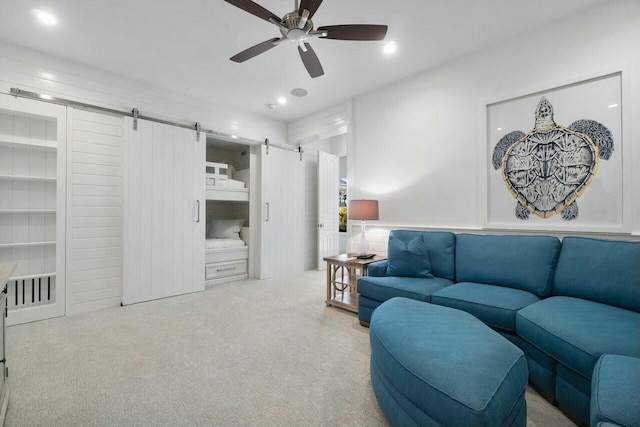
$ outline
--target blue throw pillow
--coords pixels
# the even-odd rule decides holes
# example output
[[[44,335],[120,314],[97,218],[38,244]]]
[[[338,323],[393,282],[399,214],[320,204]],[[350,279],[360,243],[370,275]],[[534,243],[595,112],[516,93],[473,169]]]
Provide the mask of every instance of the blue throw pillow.
[[[388,265],[387,276],[393,276],[427,278],[433,278],[427,247],[425,243],[422,235],[416,237],[407,243],[397,237],[392,233],[389,238],[388,251]]]

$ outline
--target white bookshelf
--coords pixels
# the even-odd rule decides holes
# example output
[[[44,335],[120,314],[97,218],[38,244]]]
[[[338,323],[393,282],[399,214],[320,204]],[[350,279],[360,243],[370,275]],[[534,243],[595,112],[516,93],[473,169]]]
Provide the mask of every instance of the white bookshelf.
[[[0,180],[6,180],[25,181],[29,181],[56,182],[58,178],[52,177],[35,176],[17,175],[4,175],[0,174]]]
[[[8,322],[12,324],[41,319],[64,313],[64,295],[60,302],[57,280],[64,279],[64,272],[59,271],[64,264],[64,258],[59,255],[64,246],[64,233],[60,234],[60,226],[64,218],[64,208],[59,215],[61,200],[64,196],[66,150],[58,150],[66,137],[66,120],[61,107],[22,100],[8,99],[2,96],[0,100],[0,261],[16,262],[16,268],[8,282],[7,300],[9,313]]]

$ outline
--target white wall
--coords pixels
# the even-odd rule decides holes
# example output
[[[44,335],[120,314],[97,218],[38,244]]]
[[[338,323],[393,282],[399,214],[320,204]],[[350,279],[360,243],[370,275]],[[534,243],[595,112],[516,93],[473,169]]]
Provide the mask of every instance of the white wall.
[[[272,143],[284,143],[286,139],[286,127],[284,123],[240,111],[232,110],[216,104],[214,95],[203,93],[200,99],[185,96],[179,93],[173,93],[144,83],[145,76],[134,75],[125,77],[116,75],[66,61],[44,54],[0,41],[0,92],[7,93],[14,87],[30,91],[39,92],[76,101],[129,111],[135,107],[142,114],[190,123],[200,122],[203,127],[259,141],[269,138]],[[127,69],[121,72],[126,75]]]
[[[510,41],[378,90],[354,98],[349,158],[349,194],[351,198],[372,197],[380,200],[380,222],[382,229],[397,227],[428,227],[452,229],[478,229],[482,227],[482,188],[478,178],[485,153],[480,151],[483,141],[484,105],[489,102],[599,75],[623,67],[628,84],[623,96],[624,117],[632,119],[623,123],[632,138],[625,141],[625,155],[631,159],[627,164],[633,172],[631,182],[640,183],[640,123],[638,116],[640,103],[640,1],[618,1],[568,21],[555,23],[533,34]],[[640,188],[637,184],[624,202],[632,205],[632,226],[635,233],[640,233]]]

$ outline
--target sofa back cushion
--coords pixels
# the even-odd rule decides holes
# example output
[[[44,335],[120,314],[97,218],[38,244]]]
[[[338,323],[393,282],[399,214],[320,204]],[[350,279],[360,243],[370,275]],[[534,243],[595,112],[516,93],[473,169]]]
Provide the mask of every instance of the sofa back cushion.
[[[390,232],[388,253],[392,252],[392,242],[400,241],[407,245],[417,237],[421,237],[426,248],[430,265],[430,273],[434,276],[450,280],[454,280],[455,270],[454,258],[456,237],[455,233],[445,232],[417,231],[409,230],[394,230]],[[388,269],[387,274],[390,274]]]
[[[433,278],[429,256],[425,242],[422,235],[417,235],[407,243],[392,233],[389,237],[387,258],[388,262],[387,276],[394,276],[424,278]]]
[[[575,237],[567,237],[563,240],[553,285],[553,295],[576,297],[628,309],[640,313],[640,242],[632,242],[603,240]]]
[[[550,236],[502,236],[459,234],[456,239],[456,281],[461,282],[473,282],[501,286],[518,289],[530,292],[542,298],[550,295],[553,276],[561,244],[558,238]]]

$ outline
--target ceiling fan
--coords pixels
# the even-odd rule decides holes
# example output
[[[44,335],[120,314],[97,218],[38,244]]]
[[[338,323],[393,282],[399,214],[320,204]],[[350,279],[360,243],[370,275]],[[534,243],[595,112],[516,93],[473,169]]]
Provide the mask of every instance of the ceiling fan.
[[[251,0],[224,0],[229,3],[249,13],[276,25],[283,36],[265,41],[247,49],[230,58],[234,62],[240,63],[252,58],[286,41],[296,43],[303,63],[312,79],[325,74],[319,60],[307,40],[313,38],[321,38],[343,40],[355,40],[360,41],[383,40],[386,35],[387,25],[370,25],[362,24],[323,26],[313,30],[314,25],[311,19],[322,3],[322,0],[301,0],[298,8],[298,0],[295,0],[295,10],[285,15],[281,18]]]

